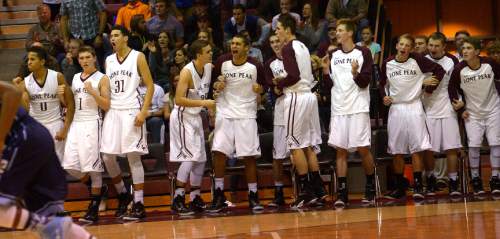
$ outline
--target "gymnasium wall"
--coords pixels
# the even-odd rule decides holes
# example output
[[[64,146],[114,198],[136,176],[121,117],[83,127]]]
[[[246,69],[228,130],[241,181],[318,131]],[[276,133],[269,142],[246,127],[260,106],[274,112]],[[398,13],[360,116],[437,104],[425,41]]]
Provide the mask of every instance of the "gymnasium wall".
[[[497,17],[496,21],[499,21],[500,7],[499,0],[420,0],[416,1],[410,0],[383,0],[388,17],[393,24],[393,36],[405,33],[410,33],[416,35],[428,35],[437,30],[437,18],[441,18],[442,30],[448,37],[453,37],[457,30],[465,29],[474,35],[484,37],[498,36],[500,34],[498,27],[500,23],[496,23],[498,29],[494,29],[493,8],[496,2],[496,11]],[[441,2],[441,7],[439,12],[436,11],[438,2]]]

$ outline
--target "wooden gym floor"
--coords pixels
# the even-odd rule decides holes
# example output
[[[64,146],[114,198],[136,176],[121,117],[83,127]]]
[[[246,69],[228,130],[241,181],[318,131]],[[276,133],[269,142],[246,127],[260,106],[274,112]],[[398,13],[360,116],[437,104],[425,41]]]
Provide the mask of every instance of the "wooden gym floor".
[[[144,239],[169,238],[269,238],[273,239],[284,238],[404,238],[430,239],[435,238],[489,238],[496,239],[500,238],[500,201],[488,196],[484,199],[464,198],[453,202],[446,196],[440,196],[435,199],[416,204],[411,199],[396,201],[383,200],[374,205],[367,207],[362,206],[359,200],[352,200],[348,208],[339,210],[333,209],[331,204],[321,209],[309,209],[299,212],[293,212],[287,209],[272,211],[266,208],[265,212],[259,215],[253,214],[249,211],[245,203],[241,203],[224,214],[212,215],[199,215],[189,218],[181,218],[170,213],[167,207],[149,208],[146,220],[139,222],[125,223],[109,216],[112,212],[107,210],[102,216],[99,225],[85,226],[89,231],[99,238],[119,239],[132,238]],[[0,239],[25,239],[38,238],[33,233],[25,232],[1,232]]]

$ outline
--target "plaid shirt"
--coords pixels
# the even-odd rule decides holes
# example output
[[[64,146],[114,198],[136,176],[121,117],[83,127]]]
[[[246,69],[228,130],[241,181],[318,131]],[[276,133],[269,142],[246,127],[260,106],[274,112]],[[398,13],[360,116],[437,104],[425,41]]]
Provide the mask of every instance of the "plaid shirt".
[[[69,18],[69,28],[70,32],[73,37],[78,38],[85,40],[93,39],[98,33],[99,29],[99,22],[98,13],[105,10],[105,6],[102,0],[63,0],[61,5],[60,12],[61,16],[67,15]]]

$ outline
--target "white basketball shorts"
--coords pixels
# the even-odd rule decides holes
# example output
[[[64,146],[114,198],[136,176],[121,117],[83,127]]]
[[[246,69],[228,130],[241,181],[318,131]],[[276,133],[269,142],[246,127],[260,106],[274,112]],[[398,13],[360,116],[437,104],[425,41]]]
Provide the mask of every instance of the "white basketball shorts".
[[[300,149],[322,144],[321,133],[318,109],[317,98],[312,92],[290,92],[285,95],[285,117],[287,133],[286,137],[288,149]]]
[[[212,151],[217,151],[223,153],[230,158],[235,151],[235,156],[239,158],[244,157],[260,157],[261,153],[257,124],[256,119],[240,119],[224,118],[216,115],[214,134],[213,138]]]
[[[170,161],[177,162],[191,161],[202,162],[207,161],[206,157],[204,133],[202,119],[200,115],[194,115],[181,112],[175,107],[170,116],[169,126],[170,138],[170,152],[169,157]]]
[[[448,117],[444,118],[427,118],[426,121],[429,132],[431,145],[432,145],[432,151],[440,153],[450,149],[458,149],[462,147],[459,129],[458,121],[456,117]]]
[[[370,117],[368,112],[364,112],[360,113],[345,115],[332,115],[330,122],[330,132],[329,137],[328,144],[333,147],[337,147],[351,151],[359,147],[371,146],[371,130]]]
[[[146,127],[145,123],[139,127],[134,126],[135,117],[141,111],[138,109],[128,109],[122,110],[114,109],[110,109],[106,114],[103,122],[101,150],[101,153],[121,155],[134,152],[141,154],[147,154],[148,150],[146,138]]]
[[[90,120],[88,121],[73,121],[68,134],[65,147],[64,159],[62,165],[64,169],[70,169],[86,173],[87,172],[103,172],[104,168],[99,149],[101,141],[101,132],[102,122],[99,120]]]

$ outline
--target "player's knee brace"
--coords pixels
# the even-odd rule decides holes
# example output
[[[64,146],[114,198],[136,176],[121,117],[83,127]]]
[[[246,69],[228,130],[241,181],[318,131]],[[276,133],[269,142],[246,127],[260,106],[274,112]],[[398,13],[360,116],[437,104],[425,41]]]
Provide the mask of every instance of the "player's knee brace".
[[[194,164],[190,174],[190,184],[193,186],[200,186],[202,181],[205,166],[205,162],[196,162]]]
[[[140,184],[144,183],[144,170],[141,159],[139,154],[135,153],[128,153],[127,156],[130,168],[132,175],[132,179],[134,184]]]
[[[182,162],[178,170],[177,175],[177,180],[183,183],[186,183],[193,167],[194,162]]]

